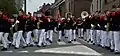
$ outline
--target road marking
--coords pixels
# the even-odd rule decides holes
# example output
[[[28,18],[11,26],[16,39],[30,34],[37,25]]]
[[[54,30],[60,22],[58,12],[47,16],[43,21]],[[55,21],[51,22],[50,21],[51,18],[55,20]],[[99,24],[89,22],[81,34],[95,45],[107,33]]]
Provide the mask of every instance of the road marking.
[[[12,51],[3,51],[9,53],[14,52]]]
[[[3,46],[3,44],[0,44],[0,46]]]
[[[57,40],[57,44],[60,45],[65,45],[67,44],[63,41],[59,42]]]
[[[71,43],[76,44],[81,44],[81,43],[77,41],[74,41]]]
[[[28,51],[19,51],[16,53],[28,53]]]
[[[103,55],[99,53],[83,45],[78,45],[74,46],[64,47],[56,48],[46,49],[42,49],[34,51],[36,53],[52,53],[65,54],[72,54],[85,55],[101,55],[99,56]]]

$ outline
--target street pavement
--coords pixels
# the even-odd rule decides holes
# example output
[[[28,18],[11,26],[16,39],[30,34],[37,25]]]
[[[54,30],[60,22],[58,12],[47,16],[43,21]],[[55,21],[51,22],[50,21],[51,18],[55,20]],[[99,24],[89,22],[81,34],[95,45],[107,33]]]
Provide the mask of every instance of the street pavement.
[[[87,43],[87,42],[79,38],[77,38],[77,41],[73,41],[71,44],[67,43],[67,39],[66,38],[62,38],[62,41],[60,42],[57,41],[58,36],[55,32],[53,35],[53,43],[52,44],[48,43],[49,45],[45,47],[41,47],[39,48],[35,46],[33,47],[28,47],[24,49],[21,48],[16,50],[17,49],[15,49],[11,47],[8,51],[0,51],[0,56],[120,56],[120,55],[116,55],[108,50],[95,45],[90,44],[92,43]],[[0,48],[2,48],[1,46]]]

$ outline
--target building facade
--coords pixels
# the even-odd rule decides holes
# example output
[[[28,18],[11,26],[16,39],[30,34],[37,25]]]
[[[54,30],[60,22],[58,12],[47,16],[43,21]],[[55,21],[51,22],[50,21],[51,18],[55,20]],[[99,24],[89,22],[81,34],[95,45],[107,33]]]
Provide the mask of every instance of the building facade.
[[[92,0],[61,0],[61,1],[60,0],[56,0],[56,2],[54,4],[57,4],[57,7],[54,8],[57,8],[56,11],[59,8],[60,11],[61,17],[65,17],[65,13],[70,12],[73,13],[73,15],[75,15],[76,17],[80,17],[80,15],[83,10],[86,10],[87,11],[90,12],[90,9],[89,9],[91,5]],[[64,1],[63,3],[62,1]],[[57,4],[57,3],[59,3]],[[59,1],[60,1],[60,2]],[[59,5],[58,4],[59,4]],[[53,7],[54,7],[54,6]]]
[[[16,6],[16,7],[18,10],[22,8],[23,8],[24,0],[15,0]]]
[[[92,0],[91,6],[90,9],[91,14],[95,13],[96,11],[100,11],[101,9],[102,12],[106,10],[111,10],[112,6],[115,5],[117,6],[120,5],[120,0]]]

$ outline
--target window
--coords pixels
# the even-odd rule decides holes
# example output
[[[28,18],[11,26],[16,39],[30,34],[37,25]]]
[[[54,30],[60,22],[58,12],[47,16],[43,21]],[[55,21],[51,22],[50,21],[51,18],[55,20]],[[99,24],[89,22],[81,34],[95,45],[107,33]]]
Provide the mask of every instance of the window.
[[[104,0],[105,4],[107,4],[107,0]]]
[[[92,12],[93,10],[93,3],[92,5]]]
[[[97,9],[98,11],[99,3],[98,5],[98,0],[97,1]]]
[[[107,4],[111,2],[115,1],[117,0],[104,0],[105,2],[105,4]]]
[[[103,1],[100,0],[100,10],[102,9],[101,5],[102,6],[101,2]]]

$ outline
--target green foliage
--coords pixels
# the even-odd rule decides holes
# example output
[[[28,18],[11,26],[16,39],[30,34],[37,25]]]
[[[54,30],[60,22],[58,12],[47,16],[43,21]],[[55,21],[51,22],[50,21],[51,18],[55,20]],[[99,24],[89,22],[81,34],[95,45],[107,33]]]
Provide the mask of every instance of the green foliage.
[[[0,0],[0,8],[4,10],[4,11],[8,13],[8,15],[12,15],[12,14],[17,12],[17,8],[15,6],[15,0]]]

